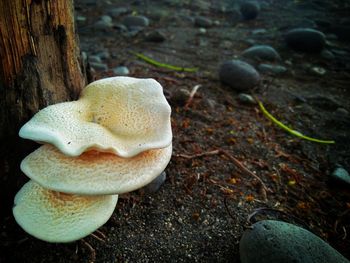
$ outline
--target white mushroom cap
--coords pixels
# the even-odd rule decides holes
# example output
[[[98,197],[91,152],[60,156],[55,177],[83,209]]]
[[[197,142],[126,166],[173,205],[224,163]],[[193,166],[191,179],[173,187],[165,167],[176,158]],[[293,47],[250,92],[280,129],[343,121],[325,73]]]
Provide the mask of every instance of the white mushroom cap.
[[[123,158],[113,154],[100,152],[94,150],[85,152],[78,157],[67,157],[54,147],[46,144],[40,147],[24,159],[21,164],[21,170],[30,178],[46,188],[57,191],[66,193],[86,195],[115,194],[120,194],[132,191],[140,188],[148,184],[160,174],[166,167],[171,158],[172,150],[172,145],[162,149],[149,150],[141,153],[131,158]]]
[[[118,195],[86,196],[70,195],[45,189],[33,181],[28,181],[15,196],[13,214],[18,224],[28,233],[39,239],[50,242],[69,242],[77,240],[89,235],[105,223],[111,216],[117,203]]]
[[[82,92],[80,99],[77,101],[61,103],[49,106],[40,111],[20,129],[19,135],[24,138],[44,143],[54,144],[60,151],[69,156],[78,156],[85,151],[93,149],[100,151],[113,153],[123,157],[131,157],[149,149],[164,148],[171,144],[172,138],[171,123],[170,119],[171,109],[164,96],[161,85],[153,79],[140,79],[128,77],[113,77],[96,81],[88,85]]]

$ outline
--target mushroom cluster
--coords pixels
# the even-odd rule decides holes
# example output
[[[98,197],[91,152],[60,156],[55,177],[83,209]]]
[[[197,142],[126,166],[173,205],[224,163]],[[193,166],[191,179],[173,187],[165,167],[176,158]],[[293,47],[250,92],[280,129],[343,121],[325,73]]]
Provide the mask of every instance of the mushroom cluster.
[[[30,179],[15,196],[13,214],[18,224],[28,233],[40,239],[50,242],[70,242],[87,236],[106,222],[112,214],[117,203],[118,195],[138,189],[148,184],[163,172],[170,160],[172,152],[171,109],[163,94],[162,86],[154,79],[140,79],[128,77],[113,77],[95,81],[83,89],[79,100],[51,105],[41,110],[19,130],[20,137],[44,144],[25,158],[21,164],[21,169]]]

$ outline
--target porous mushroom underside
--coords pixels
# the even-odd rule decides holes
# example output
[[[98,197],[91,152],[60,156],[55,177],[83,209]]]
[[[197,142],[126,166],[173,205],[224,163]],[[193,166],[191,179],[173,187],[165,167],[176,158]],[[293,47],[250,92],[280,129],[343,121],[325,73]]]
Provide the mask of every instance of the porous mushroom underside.
[[[123,158],[113,154],[94,151],[89,151],[84,153],[78,157],[73,157],[66,156],[53,146],[47,144],[40,147],[35,151],[27,156],[21,163],[21,169],[28,177],[37,182],[42,186],[49,189],[66,193],[71,193],[85,195],[116,194],[120,194],[132,191],[140,188],[148,184],[159,175],[166,167],[170,160],[172,152],[172,145],[162,149],[149,150],[141,153],[131,158]]]
[[[105,223],[111,216],[117,203],[118,195],[85,196],[75,195],[71,195],[49,190],[42,187],[34,181],[30,180],[21,189],[15,197],[13,212],[16,221],[25,231],[39,239],[50,242],[69,242],[77,240],[89,235]]]

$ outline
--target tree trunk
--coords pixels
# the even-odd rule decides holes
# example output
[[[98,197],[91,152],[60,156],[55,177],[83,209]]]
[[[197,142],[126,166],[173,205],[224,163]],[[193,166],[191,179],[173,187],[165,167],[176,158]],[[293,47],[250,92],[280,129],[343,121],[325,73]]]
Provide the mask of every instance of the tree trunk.
[[[75,33],[73,1],[63,0],[0,0],[0,89],[1,93],[0,102],[1,113],[0,118],[0,148],[1,152],[0,171],[0,194],[1,206],[8,207],[12,206],[14,194],[18,191],[24,177],[19,170],[19,164],[22,158],[33,149],[33,143],[19,139],[17,134],[20,127],[39,110],[51,104],[76,99],[86,83],[85,67],[81,62],[78,41]]]

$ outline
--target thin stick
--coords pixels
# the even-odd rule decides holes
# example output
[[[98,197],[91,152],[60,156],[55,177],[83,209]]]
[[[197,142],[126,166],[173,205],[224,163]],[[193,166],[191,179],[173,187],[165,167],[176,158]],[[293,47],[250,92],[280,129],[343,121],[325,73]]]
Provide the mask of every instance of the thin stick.
[[[218,150],[214,150],[212,151],[204,152],[197,154],[190,155],[184,154],[177,154],[174,156],[183,158],[187,159],[191,159],[198,158],[204,156],[216,155],[219,154],[220,151]]]
[[[226,151],[224,150],[220,150],[220,154],[221,153],[228,157],[240,170],[253,177],[259,181],[263,189],[262,189],[263,191],[262,192],[264,196],[265,201],[266,199],[266,192],[270,192],[269,188],[267,187],[260,177],[255,174],[252,172],[241,163],[241,162]]]
[[[105,242],[105,240],[104,240],[93,233],[90,235],[96,239],[101,242]]]
[[[227,152],[227,151],[221,149],[219,150],[215,150],[191,155],[183,154],[177,154],[174,156],[183,158],[188,159],[198,158],[204,156],[209,156],[214,155],[223,154],[227,157],[243,172],[248,175],[253,177],[258,180],[262,187],[261,191],[265,201],[267,200],[267,192],[271,192],[271,191],[265,184],[260,177],[255,174],[252,172],[247,168],[237,159]]]
[[[184,107],[185,110],[188,110],[189,106],[191,103],[197,91],[201,86],[202,85],[197,85],[195,86],[194,86],[186,103]]]
[[[89,262],[90,263],[94,263],[96,259],[96,252],[94,248],[86,241],[83,239],[81,239],[82,244],[88,248],[91,253],[91,258]]]
[[[95,233],[97,233],[104,239],[106,239],[107,238],[105,234],[101,231],[100,230],[96,230]]]

